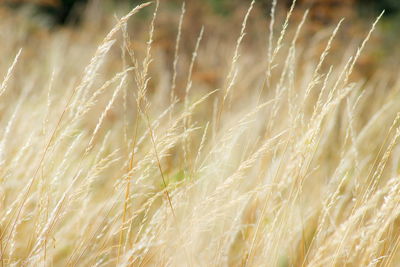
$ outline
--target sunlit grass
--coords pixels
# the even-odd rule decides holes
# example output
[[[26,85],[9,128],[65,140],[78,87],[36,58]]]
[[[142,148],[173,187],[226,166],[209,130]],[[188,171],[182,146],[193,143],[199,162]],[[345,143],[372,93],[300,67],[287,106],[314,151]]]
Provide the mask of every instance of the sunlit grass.
[[[90,7],[80,27],[48,31],[33,27],[28,19],[10,13],[0,21],[0,71],[2,78],[0,85],[0,249],[2,266],[115,266],[397,266],[400,235],[398,216],[400,211],[399,148],[399,83],[396,71],[356,80],[357,63],[381,18],[374,19],[364,38],[350,43],[337,42],[337,36],[346,21],[338,20],[337,24],[310,36],[308,30],[308,11],[304,12],[299,21],[294,19],[295,3],[284,18],[276,15],[278,2],[274,1],[267,21],[251,21],[254,3],[245,11],[239,28],[216,24],[215,29],[197,28],[193,39],[187,38],[188,2],[175,17],[172,51],[167,49],[157,41],[158,30],[166,28],[159,19],[170,15],[159,2],[142,4],[118,19]],[[144,8],[152,12],[146,23],[133,17]],[[249,29],[249,25],[261,25],[259,29]],[[230,38],[221,38],[228,30]],[[257,33],[265,35],[262,43]]]

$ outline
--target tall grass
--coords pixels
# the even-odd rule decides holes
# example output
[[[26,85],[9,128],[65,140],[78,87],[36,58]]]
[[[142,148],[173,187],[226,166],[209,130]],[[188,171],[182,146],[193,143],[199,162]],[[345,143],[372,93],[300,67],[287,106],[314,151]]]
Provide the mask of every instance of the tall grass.
[[[3,78],[0,89],[0,266],[322,266],[398,266],[399,259],[400,145],[399,81],[395,71],[357,80],[357,63],[380,19],[373,21],[364,38],[345,44],[337,39],[345,20],[311,36],[307,30],[308,10],[298,22],[294,18],[295,2],[281,22],[278,12],[279,2],[273,1],[268,24],[252,19],[253,1],[235,31],[230,30],[227,38],[225,25],[213,25],[221,30],[205,28],[196,29],[195,39],[186,38],[189,18],[187,6],[182,5],[181,16],[174,13],[175,29],[170,57],[158,39],[161,18],[165,24],[164,5],[157,2],[142,4],[120,18],[104,14],[92,6],[80,28],[47,32],[19,15],[6,14],[0,23],[0,72]],[[143,9],[152,10],[146,23],[133,17]],[[261,25],[257,30],[248,26]]]

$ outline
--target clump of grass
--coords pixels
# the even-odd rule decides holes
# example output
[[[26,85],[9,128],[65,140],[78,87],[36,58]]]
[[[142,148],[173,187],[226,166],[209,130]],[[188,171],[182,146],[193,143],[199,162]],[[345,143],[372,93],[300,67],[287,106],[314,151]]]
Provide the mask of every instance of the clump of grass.
[[[182,5],[180,16],[175,14],[176,29],[171,61],[157,39],[163,8],[158,2],[141,4],[119,19],[96,12],[100,22],[110,28],[108,33],[88,20],[80,28],[49,33],[39,29],[28,31],[25,19],[8,14],[0,23],[0,34],[8,37],[0,44],[2,81],[0,89],[1,133],[0,154],[0,265],[160,266],[395,266],[399,258],[399,134],[399,83],[395,73],[393,78],[376,75],[367,80],[356,81],[351,74],[357,69],[357,62],[375,29],[380,17],[373,22],[370,31],[353,45],[332,49],[344,20],[314,36],[306,36],[308,10],[294,28],[295,1],[279,27],[280,17],[275,14],[280,3],[273,1],[265,47],[253,39],[265,30],[251,31],[247,26],[261,21],[251,21],[254,0],[244,14],[240,29],[226,40],[207,34],[207,23],[192,41],[184,30],[189,6]],[[155,9],[147,27],[133,16],[144,8]],[[200,73],[207,68],[218,78],[211,82]],[[22,28],[21,33],[12,33],[16,24]]]

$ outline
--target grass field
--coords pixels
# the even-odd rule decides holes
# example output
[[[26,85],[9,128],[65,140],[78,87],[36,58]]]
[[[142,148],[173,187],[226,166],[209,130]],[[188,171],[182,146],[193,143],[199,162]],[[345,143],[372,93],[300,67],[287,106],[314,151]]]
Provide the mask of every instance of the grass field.
[[[310,31],[309,11],[296,11],[295,5],[284,15],[275,0],[268,15],[260,19],[258,9],[252,4],[237,15],[224,19],[225,24],[210,17],[196,23],[196,14],[190,11],[190,1],[179,10],[171,11],[162,1],[144,4],[115,16],[94,5],[89,7],[80,26],[48,30],[22,14],[0,11],[0,266],[328,266],[399,266],[400,162],[400,82],[396,67],[386,65],[365,71],[365,58],[370,40],[379,35],[379,18],[371,18],[365,33],[349,36],[349,23],[340,19],[316,32]]]

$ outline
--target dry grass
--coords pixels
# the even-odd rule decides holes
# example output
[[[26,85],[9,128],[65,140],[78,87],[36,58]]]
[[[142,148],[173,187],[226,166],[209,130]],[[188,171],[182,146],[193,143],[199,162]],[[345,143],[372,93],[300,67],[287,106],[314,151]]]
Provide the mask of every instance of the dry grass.
[[[26,18],[5,13],[0,23],[0,72],[3,78],[0,90],[0,266],[373,266],[399,266],[400,161],[399,84],[397,73],[380,73],[368,79],[356,80],[357,62],[377,24],[379,17],[364,36],[345,46],[336,39],[345,21],[311,36],[307,35],[307,11],[299,23],[293,23],[292,8],[284,19],[275,15],[275,0],[268,25],[260,21],[251,21],[252,3],[236,32],[230,31],[227,39],[225,25],[215,25],[214,35],[208,33],[208,27],[197,29],[195,39],[185,39],[188,17],[185,6],[174,18],[174,43],[169,55],[157,39],[164,6],[157,3],[140,5],[119,19],[102,13],[94,6],[88,9],[87,18],[80,28],[59,30],[50,33],[34,26]],[[146,23],[134,17],[145,8],[151,11]],[[246,35],[249,24],[263,26]],[[193,52],[185,53],[189,45]]]

